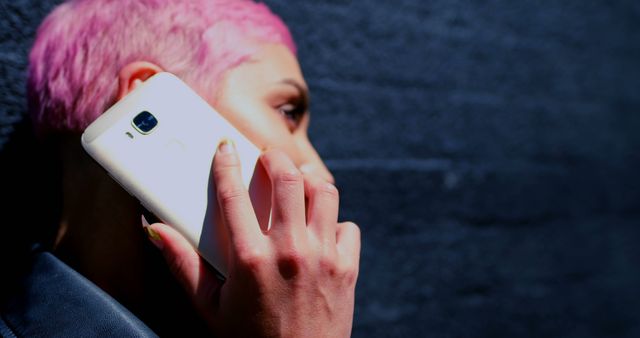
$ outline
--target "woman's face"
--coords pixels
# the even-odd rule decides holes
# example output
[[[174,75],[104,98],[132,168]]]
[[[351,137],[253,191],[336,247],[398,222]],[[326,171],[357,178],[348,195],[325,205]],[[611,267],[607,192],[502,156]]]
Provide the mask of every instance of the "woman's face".
[[[228,71],[225,75],[214,98],[209,103],[260,148],[278,148],[284,150],[298,167],[303,168],[333,183],[333,178],[309,140],[307,132],[310,117],[308,107],[309,93],[296,58],[285,45],[265,44],[251,59]]]

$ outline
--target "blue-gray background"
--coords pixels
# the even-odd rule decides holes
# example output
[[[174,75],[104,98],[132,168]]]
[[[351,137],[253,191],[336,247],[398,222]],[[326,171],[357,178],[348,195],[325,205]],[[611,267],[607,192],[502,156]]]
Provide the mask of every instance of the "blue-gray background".
[[[288,23],[299,46],[299,57],[313,96],[311,137],[337,178],[342,195],[342,218],[356,221],[362,228],[363,244],[353,337],[500,337],[640,337],[640,177],[640,3],[636,1],[418,1],[299,1],[271,0],[266,2]],[[0,9],[0,148],[13,137],[15,123],[23,118],[26,56],[38,23],[58,1],[2,1]]]

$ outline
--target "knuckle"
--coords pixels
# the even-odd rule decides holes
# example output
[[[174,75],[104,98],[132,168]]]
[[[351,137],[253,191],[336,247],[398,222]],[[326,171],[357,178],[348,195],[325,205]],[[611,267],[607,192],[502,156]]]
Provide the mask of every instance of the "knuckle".
[[[355,283],[357,279],[358,275],[358,268],[357,264],[352,264],[348,262],[343,262],[339,264],[338,263],[336,268],[337,272],[336,274],[343,280],[346,284],[351,285]]]
[[[314,190],[318,193],[319,193],[331,199],[338,200],[339,198],[339,192],[337,188],[337,187],[332,184],[327,182],[323,182],[323,183],[318,185]]]
[[[286,279],[291,279],[299,275],[302,270],[306,267],[306,259],[304,255],[300,252],[295,250],[286,250],[288,251],[279,254],[277,261],[278,268],[281,275]]]
[[[292,170],[287,170],[289,171],[284,171],[278,174],[277,173],[276,180],[277,182],[289,185],[303,184],[303,176],[301,172]]]
[[[357,224],[351,221],[346,221],[342,223],[345,225],[343,226],[347,227],[354,228],[359,230],[359,228]]]
[[[305,253],[298,249],[294,247],[285,250],[281,250],[278,255],[279,259],[291,262],[297,265],[303,265],[306,260],[306,256]]]
[[[348,285],[352,285],[356,283],[358,276],[358,269],[359,268],[355,267],[354,268],[350,268],[344,271],[343,271],[342,275],[345,281]]]
[[[219,153],[219,152],[215,154],[214,163],[216,167],[225,168],[231,168],[239,166],[239,160],[235,154],[231,153]]]
[[[344,221],[343,225],[346,229],[350,229],[351,230],[355,233],[357,238],[360,238],[361,234],[361,232],[360,228],[356,223],[349,221],[345,222]]]
[[[225,186],[223,187],[219,187],[217,194],[219,202],[223,205],[227,205],[232,204],[242,199],[246,192],[242,188],[234,186]]]
[[[337,263],[336,260],[330,257],[326,256],[322,257],[321,257],[319,261],[320,269],[324,272],[333,277],[337,275],[341,272]]]
[[[265,256],[257,250],[247,249],[242,251],[238,253],[238,263],[246,270],[255,274],[262,270],[266,263]]]
[[[176,277],[180,279],[184,279],[185,274],[189,271],[194,269],[193,263],[189,260],[178,256],[168,260],[168,265],[169,269]]]
[[[221,178],[230,174],[235,170],[239,170],[240,164],[238,160],[234,156],[230,156],[230,154],[218,154],[214,160],[213,171],[214,178],[217,180],[221,179]]]

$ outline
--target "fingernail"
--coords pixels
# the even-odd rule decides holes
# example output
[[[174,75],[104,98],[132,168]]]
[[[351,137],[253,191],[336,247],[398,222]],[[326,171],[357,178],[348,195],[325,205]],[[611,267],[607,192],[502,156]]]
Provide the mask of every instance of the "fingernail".
[[[147,236],[150,240],[158,249],[162,249],[163,248],[163,244],[162,239],[158,233],[153,229],[151,227],[143,214],[141,217],[142,224]]]
[[[225,139],[221,141],[218,148],[221,153],[232,153],[235,151],[234,146],[235,148],[233,141],[229,139]]]
[[[147,233],[147,235],[151,242],[159,249],[163,249],[163,243],[161,238],[159,234],[153,229],[149,226],[145,227],[145,229]]]

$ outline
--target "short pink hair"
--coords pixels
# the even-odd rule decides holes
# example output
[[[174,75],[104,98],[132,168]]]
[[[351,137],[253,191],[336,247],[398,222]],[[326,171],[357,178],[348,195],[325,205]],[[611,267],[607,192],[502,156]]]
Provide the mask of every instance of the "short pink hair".
[[[136,61],[149,61],[180,77],[205,98],[211,98],[226,71],[242,63],[255,53],[260,43],[273,43],[286,45],[295,55],[295,46],[286,25],[264,5],[247,0],[71,0],[57,7],[40,26],[29,60],[28,91],[30,112],[37,131],[82,131],[106,109],[116,101],[119,70],[128,63]]]

